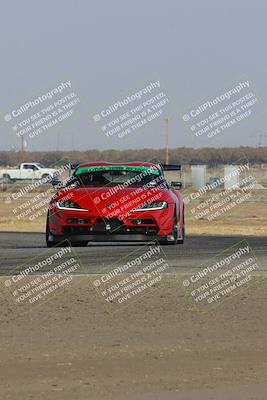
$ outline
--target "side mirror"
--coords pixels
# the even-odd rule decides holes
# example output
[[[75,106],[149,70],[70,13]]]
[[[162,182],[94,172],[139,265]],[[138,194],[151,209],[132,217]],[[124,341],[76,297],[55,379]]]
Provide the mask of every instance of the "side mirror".
[[[171,186],[177,188],[181,189],[182,187],[182,182],[178,181],[172,181],[170,184]]]
[[[58,178],[52,178],[50,182],[53,187],[56,188],[60,188],[64,185],[63,184]]]

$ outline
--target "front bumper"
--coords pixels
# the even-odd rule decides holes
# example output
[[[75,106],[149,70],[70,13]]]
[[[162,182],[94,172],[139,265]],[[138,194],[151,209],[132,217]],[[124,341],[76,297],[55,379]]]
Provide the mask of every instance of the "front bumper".
[[[73,242],[73,238],[86,236],[88,239],[83,240],[102,240],[102,238],[110,240],[126,240],[126,235],[135,240],[133,236],[137,235],[137,240],[150,240],[151,237],[163,237],[172,233],[173,229],[174,204],[169,204],[169,208],[160,210],[139,212],[131,212],[130,216],[122,220],[118,218],[105,218],[100,215],[93,215],[91,213],[67,210],[58,210],[49,213],[48,217],[49,225],[49,230],[54,237],[70,237]],[[143,239],[139,238],[141,234]]]

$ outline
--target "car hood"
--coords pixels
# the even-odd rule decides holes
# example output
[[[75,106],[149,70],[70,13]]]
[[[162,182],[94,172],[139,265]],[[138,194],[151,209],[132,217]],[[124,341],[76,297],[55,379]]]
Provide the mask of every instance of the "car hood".
[[[120,215],[128,210],[135,209],[142,204],[148,201],[164,201],[173,202],[170,192],[167,188],[163,188],[159,186],[155,187],[148,187],[146,188],[142,187],[118,188],[118,186],[110,187],[96,187],[77,187],[75,188],[71,187],[62,189],[58,191],[52,200],[53,202],[64,199],[68,199],[77,203],[78,203],[81,208],[93,211],[96,210],[99,212],[110,213]]]

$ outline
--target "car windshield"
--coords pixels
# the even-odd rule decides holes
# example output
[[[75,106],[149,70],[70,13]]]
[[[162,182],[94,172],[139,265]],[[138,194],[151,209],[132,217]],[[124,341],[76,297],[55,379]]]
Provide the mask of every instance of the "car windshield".
[[[40,168],[45,168],[43,164],[39,163],[36,163],[36,167],[37,166]]]
[[[164,179],[161,170],[154,167],[144,166],[125,166],[121,165],[119,166],[100,166],[78,167],[69,183],[70,184],[75,182],[85,186],[113,186],[121,184],[126,187],[133,186],[142,186],[146,185],[151,186],[156,186],[163,183]]]

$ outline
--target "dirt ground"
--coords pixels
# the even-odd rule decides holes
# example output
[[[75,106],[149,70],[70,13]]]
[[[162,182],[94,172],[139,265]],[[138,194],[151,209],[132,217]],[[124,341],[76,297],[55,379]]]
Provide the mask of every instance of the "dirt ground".
[[[204,313],[198,311],[177,280],[177,275],[167,277],[166,286],[149,295],[145,296],[125,309],[111,315],[106,309],[91,284],[89,276],[85,277],[76,288],[23,315],[18,307],[12,304],[3,292],[0,297],[1,323],[0,347],[1,351],[0,372],[0,398],[16,400],[42,399],[51,400],[88,400],[124,399],[193,400],[233,400],[266,400],[267,378],[267,343],[266,339],[267,321],[267,282],[265,278],[241,294],[231,297],[217,308]]]
[[[215,309],[211,308],[207,313],[202,313],[195,308],[192,301],[178,282],[179,273],[168,277],[167,285],[154,293],[143,297],[123,310],[111,315],[107,310],[90,282],[92,275],[88,274],[76,287],[25,314],[11,302],[4,292],[0,292],[1,333],[0,338],[0,400],[25,400],[132,400],[265,400],[267,388],[267,343],[266,339],[267,321],[267,278],[238,295],[232,297]],[[207,223],[207,218],[194,220],[190,204],[186,209],[186,221],[187,233],[226,235],[235,234],[259,236],[267,234],[267,225],[265,192],[261,192],[252,201],[242,204],[214,221]],[[10,211],[10,204],[3,201],[0,216],[0,229],[8,231],[44,232],[45,214],[31,222],[17,219]],[[34,241],[25,237],[26,248],[21,247],[13,253],[1,254],[3,264],[16,264],[18,255],[24,261],[26,251],[36,255],[36,249],[32,248]],[[117,250],[100,248],[99,256],[88,251],[88,263],[92,263],[91,253],[95,264]],[[187,265],[191,254],[184,254],[183,265]],[[260,257],[264,255],[261,247],[256,253]],[[207,252],[206,246],[200,255]]]

